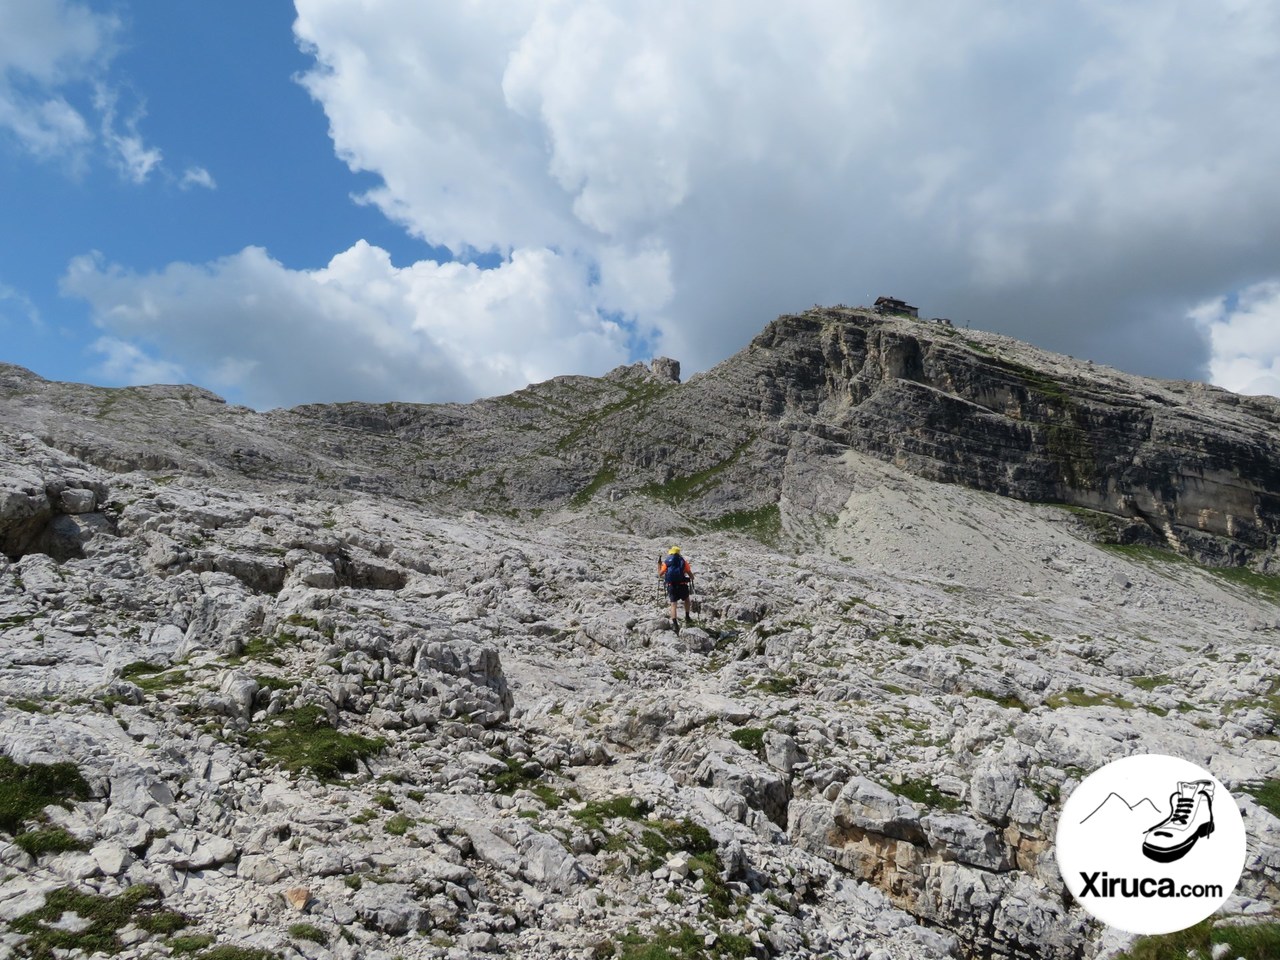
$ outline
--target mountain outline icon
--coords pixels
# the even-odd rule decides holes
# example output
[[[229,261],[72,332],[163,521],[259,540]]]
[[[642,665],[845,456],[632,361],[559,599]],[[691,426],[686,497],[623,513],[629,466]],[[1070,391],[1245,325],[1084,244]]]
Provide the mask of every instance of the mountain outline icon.
[[[1107,818],[1119,817],[1128,819],[1140,814],[1145,821],[1148,814],[1153,818],[1150,822],[1157,822],[1163,816],[1155,803],[1146,796],[1132,804],[1119,793],[1112,791],[1097,807],[1080,821],[1082,825],[1105,809],[1108,811]],[[1124,808],[1123,812],[1118,808],[1121,803]]]

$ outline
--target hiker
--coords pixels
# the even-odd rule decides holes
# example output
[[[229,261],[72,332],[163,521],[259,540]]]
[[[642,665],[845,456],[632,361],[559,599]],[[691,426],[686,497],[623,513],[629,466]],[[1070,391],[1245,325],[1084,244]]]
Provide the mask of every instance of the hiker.
[[[692,624],[690,592],[694,577],[690,564],[682,555],[679,546],[672,546],[665,557],[659,561],[658,575],[665,585],[668,598],[670,602],[670,616],[674,630],[679,631],[679,621],[677,611],[678,602],[683,600],[686,624]]]

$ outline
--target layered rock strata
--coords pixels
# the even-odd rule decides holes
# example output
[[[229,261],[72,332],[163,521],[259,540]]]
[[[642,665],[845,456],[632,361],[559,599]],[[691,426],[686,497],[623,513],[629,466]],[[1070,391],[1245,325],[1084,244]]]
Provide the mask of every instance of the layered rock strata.
[[[563,377],[471,405],[331,404],[257,414],[190,387],[130,388],[120,391],[48,383],[17,367],[0,370],[1,422],[104,469],[196,472],[228,483],[294,483],[335,495],[354,491],[520,515],[593,506],[596,517],[637,532],[655,532],[682,516],[713,527],[784,524],[793,532],[836,515],[857,486],[840,464],[845,453],[867,454],[918,476],[1033,502],[1056,502],[1095,511],[1105,540],[1168,546],[1209,563],[1271,568],[1280,532],[1280,400],[1239,396],[1209,386],[1136,377],[988,333],[839,307],[778,318],[736,356],[682,384],[674,360],[621,368],[602,378]],[[36,512],[10,525],[5,549],[57,509],[6,500],[6,513]]]

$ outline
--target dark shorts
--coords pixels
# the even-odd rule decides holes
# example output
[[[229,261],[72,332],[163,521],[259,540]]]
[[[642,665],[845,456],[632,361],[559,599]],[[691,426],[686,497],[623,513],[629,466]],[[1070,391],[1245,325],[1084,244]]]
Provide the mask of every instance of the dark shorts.
[[[689,583],[671,583],[666,585],[668,599],[673,602],[689,599]]]

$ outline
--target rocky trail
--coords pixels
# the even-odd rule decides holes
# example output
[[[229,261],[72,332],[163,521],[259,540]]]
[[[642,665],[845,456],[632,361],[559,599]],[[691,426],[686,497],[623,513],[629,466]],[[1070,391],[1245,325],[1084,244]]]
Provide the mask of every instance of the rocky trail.
[[[0,867],[0,956],[202,957],[211,960],[530,957],[1093,958],[1112,954],[1128,940],[1091,920],[1065,894],[1052,849],[1061,802],[1086,774],[1120,755],[1176,754],[1211,770],[1236,796],[1249,834],[1246,873],[1225,911],[1239,921],[1274,921],[1280,885],[1280,818],[1254,795],[1280,780],[1280,606],[1268,569],[1206,568],[1189,554],[1116,539],[1116,515],[1079,505],[1032,503],[923,474],[862,449],[780,454],[778,480],[736,474],[742,454],[718,472],[693,464],[682,497],[733,522],[689,519],[681,499],[639,494],[587,463],[576,491],[546,493],[537,512],[408,493],[405,454],[382,471],[387,492],[366,489],[375,471],[357,463],[360,485],[290,477],[280,422],[325,419],[323,410],[274,414],[271,470],[235,472],[229,449],[250,449],[239,423],[268,421],[168,387],[120,395],[108,408],[160,406],[150,428],[97,416],[115,392],[41,383],[10,372],[0,437]],[[659,596],[655,561],[678,541],[697,572],[695,624],[673,632]],[[177,445],[167,408],[186,408],[215,455]],[[636,371],[592,385],[619,416],[618,382],[680,390]],[[138,463],[124,447],[148,445],[124,426],[155,431],[152,449],[175,451],[167,462]]]

